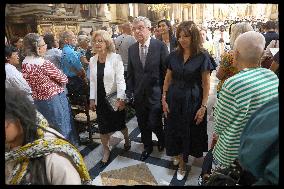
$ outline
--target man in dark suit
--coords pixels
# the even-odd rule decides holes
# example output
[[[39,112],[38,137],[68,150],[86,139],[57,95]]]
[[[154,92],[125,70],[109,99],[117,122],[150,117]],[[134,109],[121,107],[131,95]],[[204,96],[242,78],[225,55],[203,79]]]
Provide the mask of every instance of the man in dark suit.
[[[161,41],[151,38],[150,35],[151,22],[148,18],[139,16],[133,22],[134,37],[136,38],[137,42],[129,47],[128,56],[127,92],[127,94],[134,97],[134,104],[139,128],[141,132],[141,138],[144,145],[144,150],[140,158],[143,162],[153,152],[152,131],[155,133],[158,139],[158,150],[163,151],[165,142],[162,124],[161,95],[161,89],[162,89],[165,72],[165,60],[168,55],[168,51],[166,45]]]

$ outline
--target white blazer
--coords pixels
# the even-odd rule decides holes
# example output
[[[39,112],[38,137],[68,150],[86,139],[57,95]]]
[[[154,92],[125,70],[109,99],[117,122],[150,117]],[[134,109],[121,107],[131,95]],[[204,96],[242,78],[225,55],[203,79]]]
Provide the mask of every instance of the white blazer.
[[[113,92],[117,92],[117,98],[124,99],[126,98],[125,92],[126,88],[126,85],[124,77],[124,68],[122,60],[120,55],[115,53],[108,53],[106,59],[104,71],[104,76],[103,80],[106,93],[106,95],[112,94]],[[89,65],[90,67],[90,99],[96,100],[95,101],[96,106],[97,104],[97,67],[98,55],[96,54],[95,56],[91,57]]]

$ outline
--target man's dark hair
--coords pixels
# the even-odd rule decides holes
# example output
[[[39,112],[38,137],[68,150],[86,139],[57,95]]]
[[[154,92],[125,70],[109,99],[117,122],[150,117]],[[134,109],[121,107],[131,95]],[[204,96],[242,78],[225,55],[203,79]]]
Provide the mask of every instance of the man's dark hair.
[[[55,46],[55,42],[54,35],[51,33],[46,33],[43,38],[45,42],[47,45],[47,49],[53,49],[51,48]]]
[[[265,26],[267,30],[276,29],[276,25],[274,21],[267,21],[265,24]]]

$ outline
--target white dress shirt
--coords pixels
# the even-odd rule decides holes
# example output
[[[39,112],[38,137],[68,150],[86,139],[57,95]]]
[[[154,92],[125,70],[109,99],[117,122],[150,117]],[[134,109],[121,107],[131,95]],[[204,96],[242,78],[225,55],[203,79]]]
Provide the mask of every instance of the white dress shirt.
[[[149,38],[145,41],[144,46],[146,46],[145,49],[146,53],[145,53],[147,56],[149,46],[150,44],[151,37],[147,37]],[[139,52],[141,52],[141,48],[142,44],[140,42],[139,44]]]
[[[27,82],[23,77],[22,73],[18,71],[16,67],[13,65],[9,63],[5,63],[5,67],[6,77],[5,84],[6,88],[11,88],[16,87],[20,89],[21,90],[25,91],[27,94],[29,99],[33,102],[32,95],[31,97],[32,92],[30,87]]]

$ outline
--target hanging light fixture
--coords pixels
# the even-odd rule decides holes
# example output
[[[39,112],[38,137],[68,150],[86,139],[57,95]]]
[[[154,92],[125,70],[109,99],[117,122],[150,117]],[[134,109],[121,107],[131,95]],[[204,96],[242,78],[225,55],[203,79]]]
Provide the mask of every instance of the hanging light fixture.
[[[170,9],[170,6],[169,6],[165,4],[148,4],[148,10],[155,12],[157,12],[166,11]]]

